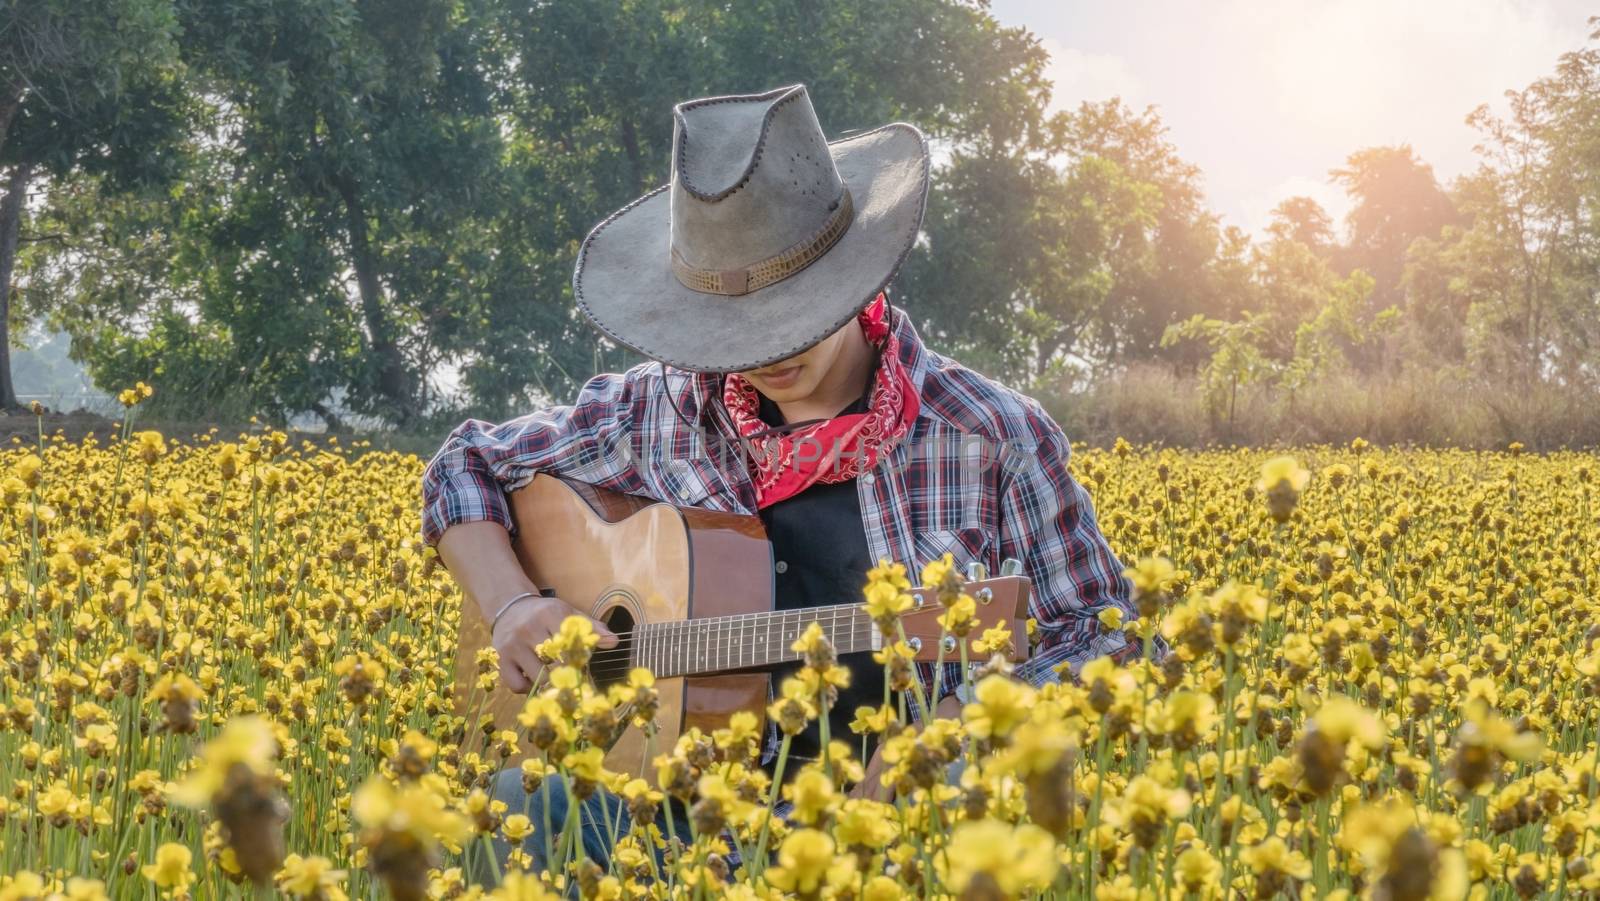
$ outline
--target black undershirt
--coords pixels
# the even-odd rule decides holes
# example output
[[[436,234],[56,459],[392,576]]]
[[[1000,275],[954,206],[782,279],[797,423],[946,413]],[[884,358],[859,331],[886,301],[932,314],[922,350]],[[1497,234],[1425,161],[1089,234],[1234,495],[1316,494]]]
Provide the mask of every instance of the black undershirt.
[[[856,481],[852,479],[832,484],[819,483],[759,511],[772,547],[775,566],[775,602],[778,610],[862,603],[862,589],[872,562],[864,530]],[[882,667],[874,662],[870,651],[841,655],[838,661],[851,672],[850,686],[841,690],[829,716],[830,738],[845,741],[864,763],[873,748],[848,729],[858,707],[882,705],[885,682]],[[803,762],[821,756],[820,727],[815,721],[792,739],[784,781],[788,781]],[[761,395],[758,415],[770,426],[785,424],[777,406]],[[773,670],[774,689],[799,668],[799,663],[781,665]],[[866,412],[865,394],[839,414]]]

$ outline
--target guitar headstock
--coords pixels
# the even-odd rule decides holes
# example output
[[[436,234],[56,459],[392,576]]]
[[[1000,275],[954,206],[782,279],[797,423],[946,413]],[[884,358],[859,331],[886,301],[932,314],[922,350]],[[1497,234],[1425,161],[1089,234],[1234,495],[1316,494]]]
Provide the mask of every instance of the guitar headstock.
[[[1032,582],[1024,576],[1000,576],[966,582],[961,590],[975,600],[974,626],[965,638],[944,634],[938,619],[946,612],[933,590],[912,588],[915,607],[901,616],[901,625],[918,661],[935,662],[941,657],[941,643],[945,663],[961,661],[961,643],[977,640],[986,629],[1001,626],[1008,628],[1012,637],[1010,658],[1014,663],[1027,657],[1028,645],[1026,628]],[[981,659],[968,647],[969,660]]]

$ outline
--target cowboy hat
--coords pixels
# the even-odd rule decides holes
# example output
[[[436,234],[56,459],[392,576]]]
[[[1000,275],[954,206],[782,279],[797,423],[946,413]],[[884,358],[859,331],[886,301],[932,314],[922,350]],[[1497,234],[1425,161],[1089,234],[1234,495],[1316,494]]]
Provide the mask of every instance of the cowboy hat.
[[[860,312],[890,281],[913,244],[921,224],[928,190],[929,159],[925,136],[911,124],[896,123],[827,143],[804,85],[795,85],[760,94],[710,97],[676,105],[670,182],[613,213],[588,234],[578,253],[573,282],[578,307],[602,333],[648,357],[682,369],[705,372],[746,372],[794,356],[826,338]]]

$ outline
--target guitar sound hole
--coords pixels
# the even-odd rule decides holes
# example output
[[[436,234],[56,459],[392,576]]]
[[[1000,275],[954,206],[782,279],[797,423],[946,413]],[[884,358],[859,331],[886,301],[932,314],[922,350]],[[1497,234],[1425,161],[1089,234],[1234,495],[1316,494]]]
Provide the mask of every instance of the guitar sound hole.
[[[614,683],[625,682],[630,668],[636,623],[630,611],[624,605],[617,605],[599,617],[611,631],[619,637],[618,645],[611,649],[596,648],[591,658],[591,675],[596,686],[603,691]]]

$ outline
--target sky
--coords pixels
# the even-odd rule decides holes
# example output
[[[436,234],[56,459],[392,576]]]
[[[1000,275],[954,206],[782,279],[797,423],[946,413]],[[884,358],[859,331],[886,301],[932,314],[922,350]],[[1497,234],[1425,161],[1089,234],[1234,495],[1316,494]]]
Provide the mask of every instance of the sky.
[[[1600,10],[1591,0],[1126,0],[993,0],[992,13],[1004,25],[1025,26],[1050,50],[1055,108],[1118,96],[1138,109],[1154,104],[1180,156],[1200,168],[1211,207],[1228,223],[1261,235],[1277,202],[1293,195],[1310,195],[1341,223],[1349,204],[1327,173],[1363,147],[1409,143],[1443,183],[1476,167],[1476,132],[1463,121],[1481,103],[1505,111],[1504,93],[1552,72],[1561,53],[1583,47],[1592,28],[1585,21]]]

